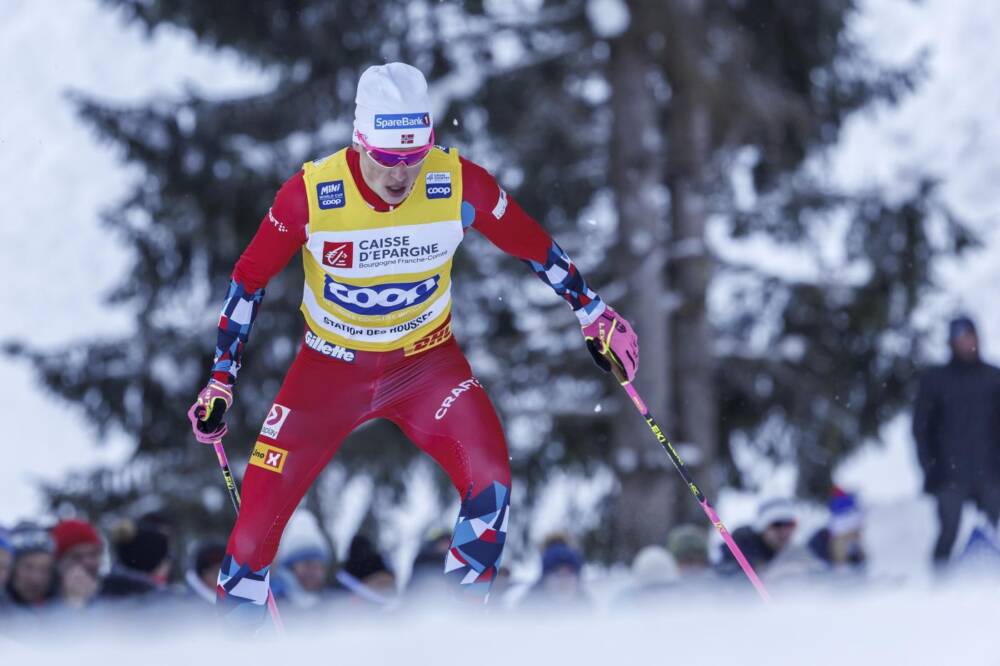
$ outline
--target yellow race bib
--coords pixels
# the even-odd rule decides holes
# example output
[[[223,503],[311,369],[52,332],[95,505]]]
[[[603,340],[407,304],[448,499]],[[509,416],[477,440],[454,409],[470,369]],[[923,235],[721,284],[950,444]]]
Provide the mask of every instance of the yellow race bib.
[[[462,187],[460,162],[456,151],[433,148],[426,159],[410,193],[400,205],[388,212],[376,212],[364,201],[346,162],[347,148],[324,159],[304,164],[304,179],[309,205],[308,239],[303,249],[305,280],[301,310],[310,328],[329,342],[352,349],[371,351],[387,351],[408,347],[445,321],[451,310],[451,269],[453,256],[464,235],[461,217]]]

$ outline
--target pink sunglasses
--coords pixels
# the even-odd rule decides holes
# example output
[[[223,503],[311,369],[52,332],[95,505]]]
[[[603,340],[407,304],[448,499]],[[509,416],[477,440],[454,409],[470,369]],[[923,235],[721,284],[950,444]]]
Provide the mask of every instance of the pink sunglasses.
[[[428,155],[434,144],[434,133],[432,128],[428,144],[418,148],[406,150],[387,150],[371,146],[359,131],[354,134],[370,158],[378,165],[385,168],[391,168],[401,163],[407,166],[415,166],[421,163]]]

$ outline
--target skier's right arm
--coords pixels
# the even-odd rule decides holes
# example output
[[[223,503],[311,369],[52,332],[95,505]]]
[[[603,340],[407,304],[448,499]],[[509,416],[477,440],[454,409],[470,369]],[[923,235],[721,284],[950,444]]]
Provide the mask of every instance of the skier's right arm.
[[[241,256],[233,271],[219,320],[216,348],[209,380],[188,412],[195,438],[204,443],[211,443],[223,437],[227,429],[223,419],[224,413],[232,405],[232,389],[242,362],[242,355],[255,319],[268,282],[279,273],[306,241],[306,225],[308,221],[308,205],[301,170],[281,187],[253,239]]]

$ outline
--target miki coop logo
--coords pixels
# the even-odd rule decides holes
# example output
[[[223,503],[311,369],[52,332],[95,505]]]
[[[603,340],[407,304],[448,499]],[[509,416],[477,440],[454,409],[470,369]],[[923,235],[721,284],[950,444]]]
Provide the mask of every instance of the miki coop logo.
[[[325,210],[344,207],[346,202],[343,180],[322,182],[317,184],[317,199],[319,208]]]

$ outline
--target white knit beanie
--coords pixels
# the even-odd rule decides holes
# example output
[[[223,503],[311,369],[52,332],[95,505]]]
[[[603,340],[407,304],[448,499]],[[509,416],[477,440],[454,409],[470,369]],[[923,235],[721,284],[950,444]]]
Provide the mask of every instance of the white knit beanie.
[[[790,523],[796,522],[796,517],[795,506],[791,499],[778,497],[766,500],[759,506],[756,524],[757,530],[762,531],[774,524],[783,522]]]
[[[355,134],[361,134],[369,145],[379,148],[392,149],[409,149],[422,147],[430,143],[432,128],[431,108],[426,79],[419,69],[404,63],[395,62],[382,65],[369,67],[360,78],[357,89],[354,128]]]

